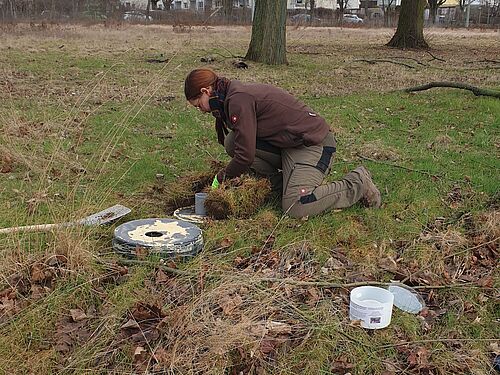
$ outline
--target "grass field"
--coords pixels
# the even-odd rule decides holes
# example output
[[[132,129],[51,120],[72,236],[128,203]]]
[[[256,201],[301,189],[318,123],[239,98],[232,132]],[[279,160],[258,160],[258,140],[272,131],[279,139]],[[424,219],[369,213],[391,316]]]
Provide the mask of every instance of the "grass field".
[[[183,97],[183,78],[193,68],[207,65],[229,78],[270,83],[287,89],[325,117],[337,135],[338,150],[330,179],[337,179],[361,163],[371,170],[382,193],[383,209],[367,210],[357,206],[306,220],[287,219],[271,202],[249,219],[214,221],[203,226],[205,249],[189,263],[147,261],[126,266],[111,249],[113,227],[67,228],[50,232],[0,235],[0,374],[104,373],[245,374],[494,374],[493,358],[500,353],[498,245],[500,233],[499,188],[500,100],[453,89],[434,89],[413,94],[402,93],[399,89],[433,81],[454,81],[500,90],[499,33],[431,29],[426,35],[431,51],[399,51],[384,47],[394,30],[318,28],[288,30],[288,66],[264,66],[250,62],[247,70],[235,69],[233,56],[244,55],[250,39],[250,27],[199,28],[190,33],[173,33],[171,26],[104,26],[13,25],[0,29],[0,205],[0,227],[63,221],[82,217],[119,202],[134,210],[126,219],[165,216],[168,193],[186,174],[208,171],[212,159],[228,160],[222,148],[217,145],[212,118],[189,107]],[[400,280],[417,287],[428,307],[417,316],[394,310],[391,326],[379,331],[366,331],[348,320],[349,288],[332,285]],[[200,62],[201,57],[215,59],[209,64]],[[147,59],[167,60],[157,64]]]

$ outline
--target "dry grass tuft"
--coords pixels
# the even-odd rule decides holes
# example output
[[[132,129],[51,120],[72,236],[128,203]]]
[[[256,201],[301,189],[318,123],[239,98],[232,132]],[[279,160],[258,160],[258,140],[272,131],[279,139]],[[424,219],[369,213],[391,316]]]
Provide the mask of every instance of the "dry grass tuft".
[[[228,181],[222,184],[220,188],[209,192],[205,204],[206,210],[208,215],[216,219],[224,219],[231,216],[237,218],[247,218],[254,214],[262,205],[271,193],[271,183],[266,179],[258,179],[246,176]]]
[[[154,370],[165,370],[169,368],[175,368],[181,373],[217,374],[235,371],[235,373],[253,373],[251,368],[266,368],[268,361],[276,357],[281,350],[299,344],[306,335],[305,325],[295,305],[283,298],[282,293],[272,288],[262,288],[248,280],[242,281],[241,277],[226,276],[210,289],[202,290],[188,300],[173,306],[156,328],[162,335],[155,348],[154,358],[151,363]],[[170,279],[176,283],[169,283],[172,294],[188,280]]]
[[[436,136],[435,143],[445,146],[446,146],[452,143],[453,141],[453,140],[450,136],[446,135],[441,135],[437,137]]]
[[[54,236],[46,252],[48,256],[62,256],[67,259],[66,263],[69,270],[73,272],[77,272],[90,271],[97,249],[92,249],[95,245],[90,240],[84,228],[75,228],[75,230],[63,230],[54,232]]]
[[[424,242],[433,243],[438,249],[446,251],[462,247],[466,245],[468,241],[464,235],[458,231],[450,228],[443,231],[438,231],[427,233],[422,233],[419,238]]]
[[[9,173],[15,171],[16,166],[17,162],[13,154],[7,150],[3,147],[1,147],[0,150],[0,173]]]
[[[210,171],[206,172],[188,174],[168,183],[158,183],[149,189],[149,191],[145,194],[147,198],[158,203],[159,206],[164,207],[167,213],[172,213],[175,209],[192,205],[194,204],[194,194],[207,189],[211,184],[216,173],[223,168],[223,163],[214,160],[209,163],[211,163]]]
[[[479,233],[484,235],[489,240],[498,239],[500,236],[500,210],[495,210],[493,211],[485,212],[478,215],[476,222],[476,231]]]
[[[392,149],[384,145],[379,141],[374,142],[365,144],[361,149],[360,152],[361,155],[367,157],[378,160],[382,160],[395,161],[401,159],[398,153]]]

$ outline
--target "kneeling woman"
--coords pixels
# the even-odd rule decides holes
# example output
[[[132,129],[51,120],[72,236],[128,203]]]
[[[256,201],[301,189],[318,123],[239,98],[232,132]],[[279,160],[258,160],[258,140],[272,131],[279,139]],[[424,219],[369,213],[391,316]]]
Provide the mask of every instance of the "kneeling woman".
[[[218,76],[215,72],[209,69],[197,69],[190,72],[185,81],[185,95],[190,104],[206,113],[212,113],[216,120],[215,125],[219,143],[223,145],[232,159],[224,170],[220,171],[214,179],[213,188],[226,179],[235,178],[246,172],[253,171],[256,175],[269,178],[275,190],[280,191],[282,198],[282,209],[291,216],[297,218],[316,215],[327,210],[349,207],[359,201],[368,207],[380,207],[381,201],[380,193],[372,181],[370,172],[362,166],[347,174],[342,180],[323,184],[325,176],[329,174],[336,149],[336,141],[326,121],[311,109],[282,89],[266,84],[248,84]]]

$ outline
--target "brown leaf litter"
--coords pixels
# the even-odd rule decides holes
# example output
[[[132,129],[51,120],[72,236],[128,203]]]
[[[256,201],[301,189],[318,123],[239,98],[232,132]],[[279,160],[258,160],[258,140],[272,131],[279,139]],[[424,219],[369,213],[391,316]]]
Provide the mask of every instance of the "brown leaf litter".
[[[134,367],[137,372],[142,372],[146,371],[151,361],[155,361],[154,355],[150,349],[155,346],[160,337],[159,325],[166,316],[163,306],[162,301],[143,302],[139,301],[128,311],[120,328],[120,334],[116,336],[115,340],[108,345],[109,348],[116,349],[121,347],[125,348],[129,348],[132,343],[131,351],[131,356]],[[103,357],[97,359],[100,361],[106,359]]]
[[[460,207],[465,203],[463,202],[468,202],[472,200],[476,194],[473,190],[469,185],[463,186],[460,184],[455,184],[452,188],[448,193],[445,202],[448,204],[450,208],[455,209]]]
[[[66,355],[89,340],[92,335],[92,328],[90,323],[95,315],[95,308],[91,308],[85,312],[81,309],[72,309],[68,312],[71,314],[64,316],[57,321],[56,326],[56,331],[54,337],[55,343],[54,347],[55,351],[63,355]]]
[[[330,366],[330,369],[331,373],[336,374],[340,374],[345,375],[351,372],[355,367],[355,365],[349,362],[345,356],[341,356],[333,361]]]
[[[299,279],[307,279],[312,277],[317,274],[321,267],[314,259],[312,244],[308,241],[302,241],[294,243],[280,249],[274,249],[275,236],[268,236],[261,246],[255,246],[252,250],[252,254],[246,258],[239,257],[235,258],[234,263],[237,268],[249,273],[263,273],[268,277],[295,277]]]
[[[7,277],[5,289],[0,291],[0,323],[7,320],[27,306],[33,301],[42,298],[54,289],[58,279],[66,275],[67,271],[65,268],[67,262],[67,258],[61,255],[48,256],[45,260],[32,263],[25,272],[17,272]]]
[[[0,173],[10,173],[14,171],[15,171],[15,160],[13,155],[5,151],[0,150]]]
[[[225,280],[210,290],[199,290],[197,294],[191,294],[185,298],[173,298],[170,293],[185,294],[182,290],[185,283],[182,278],[171,278],[167,280],[157,271],[154,278],[161,285],[155,284],[156,288],[163,288],[169,283],[169,290],[156,295],[159,299],[154,302],[138,302],[123,321],[120,335],[111,346],[120,346],[125,345],[123,340],[134,345],[130,354],[136,371],[161,371],[174,367],[183,372],[197,371],[206,374],[218,366],[253,374],[249,369],[259,367],[264,368],[268,360],[275,357],[277,353],[287,347],[299,344],[304,332],[299,320],[282,312],[272,301],[274,294],[248,287],[240,281],[231,279]],[[163,306],[168,306],[168,312],[163,310]],[[181,288],[181,292],[176,292],[175,288]],[[165,304],[165,301],[176,302]]]

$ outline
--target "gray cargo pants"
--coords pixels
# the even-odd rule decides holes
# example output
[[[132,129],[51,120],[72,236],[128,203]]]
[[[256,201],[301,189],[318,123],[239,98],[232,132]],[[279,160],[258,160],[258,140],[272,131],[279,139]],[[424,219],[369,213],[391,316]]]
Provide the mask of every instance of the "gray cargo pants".
[[[281,192],[281,199],[282,209],[291,216],[297,218],[308,216],[313,216],[328,210],[350,207],[361,199],[365,191],[363,174],[357,169],[349,173],[341,180],[323,184],[324,179],[330,172],[336,148],[336,141],[331,131],[319,145],[280,149],[262,140],[257,140],[255,160],[250,168],[256,175],[269,178],[273,186],[273,190]],[[225,138],[224,145],[227,153],[232,157],[234,153],[234,135],[231,131]]]

